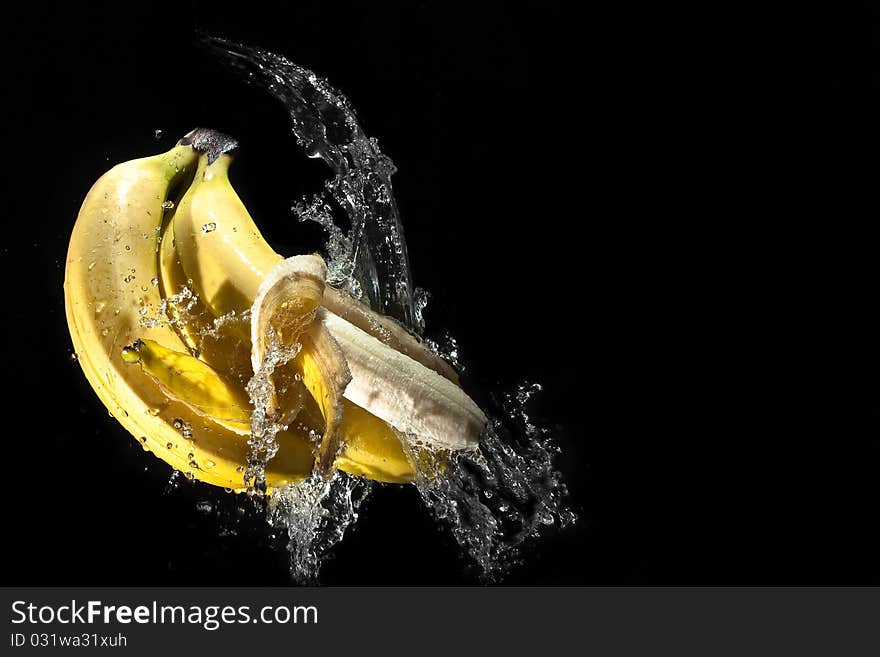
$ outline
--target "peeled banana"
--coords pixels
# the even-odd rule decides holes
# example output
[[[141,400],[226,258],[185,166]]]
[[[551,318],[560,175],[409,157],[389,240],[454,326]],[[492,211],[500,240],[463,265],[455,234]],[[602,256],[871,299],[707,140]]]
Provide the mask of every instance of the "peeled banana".
[[[272,422],[278,451],[267,463],[264,482],[272,489],[316,473],[328,477],[335,468],[380,481],[401,483],[413,480],[413,449],[474,450],[487,419],[460,387],[454,370],[400,325],[326,283],[327,269],[320,256],[308,254],[284,258],[267,244],[228,179],[233,141],[210,130],[195,130],[166,153],[116,165],[96,182],[83,202],[70,239],[64,282],[66,315],[75,352],[89,382],[112,415],[149,450],[189,477],[236,490],[244,489],[257,415]]]

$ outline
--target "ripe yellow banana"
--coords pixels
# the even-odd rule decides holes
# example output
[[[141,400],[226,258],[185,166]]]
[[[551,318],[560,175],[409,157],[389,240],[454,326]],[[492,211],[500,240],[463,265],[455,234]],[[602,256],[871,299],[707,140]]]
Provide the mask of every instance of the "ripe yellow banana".
[[[207,152],[185,139],[168,153],[116,166],[96,183],[84,202],[71,238],[65,281],[66,308],[72,339],[86,376],[112,414],[149,449],[176,468],[213,484],[241,490],[254,411],[246,386],[272,349],[286,349],[291,355],[271,371],[272,395],[266,410],[275,424],[286,427],[276,437],[278,449],[265,474],[270,488],[303,478],[314,468],[326,475],[334,468],[386,482],[411,482],[414,472],[401,440],[410,440],[437,449],[474,449],[487,418],[460,388],[454,370],[397,323],[326,284],[326,268],[319,256],[281,257],[265,241],[228,180],[229,154]],[[175,208],[170,195],[186,187]],[[317,446],[308,437],[323,434]]]
[[[171,193],[192,176],[199,155],[188,145],[179,144],[165,153],[116,165],[96,182],[84,200],[70,239],[64,281],[66,315],[75,353],[89,382],[110,413],[149,450],[181,472],[215,485],[237,489],[243,488],[242,476],[248,455],[247,437],[195,410],[192,405],[169,396],[158,380],[122,356],[126,347],[148,340],[169,350],[185,353],[188,349],[170,325],[141,321],[161,307],[158,277],[157,241]],[[306,433],[289,430],[277,439],[285,445],[267,469],[267,484],[278,487],[301,479],[311,473],[313,460],[311,446]]]

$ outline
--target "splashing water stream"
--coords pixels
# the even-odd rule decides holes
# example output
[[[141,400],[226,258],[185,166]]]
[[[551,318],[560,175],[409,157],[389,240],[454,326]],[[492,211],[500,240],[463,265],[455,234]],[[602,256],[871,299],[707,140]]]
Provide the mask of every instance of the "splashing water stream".
[[[260,86],[283,103],[288,112],[294,137],[309,157],[323,159],[335,174],[326,184],[326,194],[338,204],[349,217],[352,226],[346,236],[334,224],[323,195],[297,204],[294,208],[301,220],[316,221],[327,229],[330,237],[331,283],[344,285],[382,313],[393,316],[411,328],[417,328],[408,255],[396,202],[392,192],[391,177],[396,170],[392,161],[380,151],[377,140],[364,133],[347,99],[317,75],[274,53],[242,46],[222,39],[207,38],[206,43],[224,62],[242,74],[249,83]]]
[[[304,584],[317,584],[322,560],[342,538],[347,528],[357,520],[359,507],[371,490],[372,482],[337,471],[329,481],[316,474],[302,481],[272,492],[268,505],[268,520],[275,527],[285,529],[289,538],[290,572],[295,580]]]
[[[266,351],[258,369],[248,383],[246,389],[254,408],[251,417],[251,434],[248,440],[249,450],[249,460],[244,476],[247,493],[263,495],[266,491],[265,470],[267,464],[278,451],[277,434],[283,428],[278,422],[271,410],[272,401],[275,397],[275,387],[272,376],[277,368],[296,358],[302,345],[295,344],[287,348],[282,347],[273,332],[270,337]]]
[[[391,160],[379,150],[378,142],[364,133],[347,99],[318,76],[279,55],[207,36],[204,43],[220,60],[281,101],[289,113],[293,135],[309,157],[323,159],[334,173],[323,192],[294,204],[292,212],[299,220],[316,222],[326,230],[329,282],[354,294],[382,313],[393,316],[416,334],[424,331],[423,312],[430,295],[413,287],[403,231],[390,180],[396,170]],[[567,489],[552,463],[557,450],[549,431],[534,424],[528,415],[529,402],[541,387],[534,383],[493,399],[493,408],[487,409],[490,421],[476,452],[437,455],[420,448],[415,438],[406,447],[417,474],[415,484],[425,505],[446,526],[483,581],[496,581],[521,559],[521,548],[547,526],[566,527],[577,519],[569,504]],[[276,344],[268,347],[262,365],[246,387],[255,409],[251,423],[250,458],[243,476],[249,493],[265,500],[268,523],[287,532],[291,575],[301,583],[317,583],[321,563],[357,519],[360,505],[378,484],[337,471],[330,480],[315,475],[265,495],[265,466],[278,449],[274,436],[281,428],[267,410],[274,394],[271,373],[296,355],[298,346],[284,351]],[[447,333],[438,342],[426,341],[427,345],[461,371],[457,341]],[[345,233],[333,218],[333,203],[345,212],[352,227]],[[180,316],[190,300],[185,290],[173,303]]]

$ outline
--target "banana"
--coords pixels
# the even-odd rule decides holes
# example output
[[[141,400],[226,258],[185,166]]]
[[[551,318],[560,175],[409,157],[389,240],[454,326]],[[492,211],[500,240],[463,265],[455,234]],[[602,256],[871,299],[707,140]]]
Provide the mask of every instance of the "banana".
[[[84,374],[110,413],[147,449],[179,471],[217,486],[242,489],[242,474],[248,453],[247,438],[200,414],[188,404],[169,397],[155,378],[127,362],[122,352],[141,338],[182,353],[187,348],[170,325],[143,323],[144,316],[161,308],[160,288],[152,282],[157,276],[156,239],[162,227],[164,210],[175,187],[183,183],[192,175],[199,154],[190,146],[181,143],[165,153],[116,165],[96,182],[84,200],[72,232],[66,261],[64,289],[66,315],[75,353]],[[267,483],[275,488],[300,480],[312,471],[313,458],[307,434],[289,430],[277,439],[285,445],[267,470]]]
[[[250,366],[251,357],[246,328],[246,317],[227,315],[223,322],[219,322],[200,296],[192,294],[193,281],[187,278],[175,247],[174,232],[175,219],[180,214],[179,209],[183,203],[183,199],[166,220],[160,247],[159,273],[160,293],[166,301],[166,310],[176,331],[191,353],[227,376],[235,379],[242,387],[246,385],[252,374]]]
[[[404,440],[439,450],[474,449],[487,420],[483,412],[460,388],[455,371],[398,323],[326,284],[327,270],[320,256],[306,255],[285,259],[267,244],[228,179],[230,140],[212,131],[194,131],[167,153],[119,165],[100,178],[85,199],[71,237],[65,280],[67,317],[75,349],[87,378],[111,413],[149,449],[176,468],[209,483],[241,490],[253,419],[263,413],[281,430],[276,437],[279,449],[267,467],[266,484],[273,488],[304,478],[313,470],[327,477],[336,468],[385,482],[411,482],[415,474],[410,459],[421,448],[403,445]],[[252,387],[271,349],[285,349],[290,356],[271,368],[271,398],[254,408]],[[187,187],[175,208],[170,201],[176,189]],[[162,321],[144,321],[145,315],[158,313]],[[308,437],[322,432],[317,446]]]
[[[200,415],[210,419],[241,435],[248,435],[250,430],[251,403],[242,390],[224,380],[222,376],[204,362],[185,353],[176,352],[148,339],[138,339],[135,343],[123,349],[121,356],[124,361],[131,364],[140,364],[143,371],[155,381],[167,396],[186,405]]]
[[[215,317],[219,317],[231,312],[242,313],[250,308],[264,278],[283,258],[270,249],[263,248],[265,242],[241,200],[231,187],[228,176],[228,171],[232,158],[227,154],[223,154],[212,163],[206,154],[200,158],[193,182],[181,201],[174,220],[174,245],[184,272]],[[225,267],[235,267],[231,272]]]

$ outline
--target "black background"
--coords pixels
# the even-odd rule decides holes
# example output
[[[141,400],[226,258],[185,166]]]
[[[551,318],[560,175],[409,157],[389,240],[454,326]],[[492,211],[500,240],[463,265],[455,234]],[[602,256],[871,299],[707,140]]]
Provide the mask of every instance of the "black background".
[[[326,78],[349,97],[364,126],[399,167],[394,179],[417,285],[432,292],[428,328],[446,328],[458,338],[477,394],[508,389],[524,380],[544,385],[535,410],[541,423],[553,428],[564,451],[559,463],[582,517],[578,527],[540,542],[505,582],[520,584],[812,584],[860,582],[840,557],[814,554],[835,512],[826,498],[804,493],[822,486],[821,473],[798,473],[799,450],[779,426],[746,422],[747,409],[771,404],[761,393],[731,385],[738,346],[705,337],[736,318],[700,312],[721,290],[710,285],[682,294],[682,282],[693,279],[680,249],[685,231],[675,224],[666,181],[678,181],[674,151],[643,128],[661,129],[676,90],[644,81],[656,50],[639,46],[626,29],[603,36],[601,20],[579,25],[558,3],[321,3],[242,3],[233,11],[206,3],[56,6],[23,6],[7,16],[6,166],[4,280],[13,282],[5,299],[3,365],[15,382],[5,412],[5,584],[287,584],[285,556],[266,531],[218,536],[231,523],[200,511],[196,502],[217,499],[224,515],[234,515],[233,502],[203,485],[185,483],[166,495],[169,467],[145,452],[104,410],[73,361],[64,317],[62,283],[67,239],[83,197],[97,176],[117,162],[159,152],[197,125],[229,132],[242,144],[232,181],[271,243],[290,253],[318,244],[317,230],[290,220],[289,202],[318,189],[327,174],[322,164],[297,155],[282,107],[257,90],[247,88],[192,43],[196,28],[282,53]],[[450,541],[421,506],[413,489],[388,487],[375,493],[357,527],[324,568],[324,584],[451,584],[472,582]],[[723,246],[703,230],[696,239],[706,260]]]

